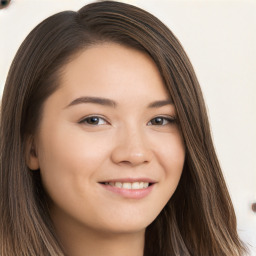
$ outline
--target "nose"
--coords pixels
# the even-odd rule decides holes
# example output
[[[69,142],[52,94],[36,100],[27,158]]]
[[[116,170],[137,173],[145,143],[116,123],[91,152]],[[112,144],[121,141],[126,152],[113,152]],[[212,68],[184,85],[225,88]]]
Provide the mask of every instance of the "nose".
[[[126,129],[126,132],[123,132],[122,135],[116,137],[116,144],[112,152],[112,153],[111,157],[113,162],[119,165],[125,165],[136,166],[149,163],[152,160],[153,154],[152,150],[146,138],[146,135],[141,131],[133,129],[130,130]]]

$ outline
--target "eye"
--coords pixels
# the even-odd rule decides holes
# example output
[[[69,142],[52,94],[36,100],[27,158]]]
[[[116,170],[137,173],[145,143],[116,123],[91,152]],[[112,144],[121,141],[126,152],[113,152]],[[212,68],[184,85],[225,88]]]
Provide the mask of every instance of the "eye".
[[[153,125],[162,126],[170,124],[175,123],[175,120],[177,120],[173,117],[163,117],[160,116],[156,117],[149,121],[148,125]]]
[[[82,124],[90,125],[94,126],[107,124],[107,122],[104,118],[97,116],[91,116],[84,118],[80,121],[78,122]]]

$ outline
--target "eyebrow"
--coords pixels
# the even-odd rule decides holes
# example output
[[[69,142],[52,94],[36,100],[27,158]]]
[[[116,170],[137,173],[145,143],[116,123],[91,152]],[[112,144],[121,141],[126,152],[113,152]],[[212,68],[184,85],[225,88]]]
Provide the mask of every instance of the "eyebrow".
[[[115,108],[117,104],[112,100],[104,98],[94,97],[81,97],[72,101],[66,108],[72,106],[84,103],[89,103],[98,104],[100,105],[113,107]]]
[[[69,108],[68,107],[80,104],[90,103],[97,104],[105,106],[107,106],[115,108],[118,104],[114,101],[110,99],[98,97],[79,97],[66,106],[65,108]],[[168,105],[173,105],[173,101],[170,99],[166,99],[168,100],[163,100],[151,102],[148,106],[148,108],[157,108],[162,107]]]
[[[165,100],[157,101],[153,102],[148,105],[148,108],[157,108],[162,107],[168,105],[173,105],[173,103],[172,99],[167,99],[169,100]]]

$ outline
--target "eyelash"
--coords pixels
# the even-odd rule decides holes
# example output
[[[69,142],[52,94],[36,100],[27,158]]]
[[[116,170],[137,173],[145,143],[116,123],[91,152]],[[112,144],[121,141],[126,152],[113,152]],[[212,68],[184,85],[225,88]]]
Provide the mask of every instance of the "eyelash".
[[[83,118],[80,122],[79,120],[79,124],[83,124],[91,126],[96,126],[106,124],[110,123],[109,122],[105,120],[105,118],[95,115],[91,116],[89,116],[85,118]],[[162,120],[164,124],[155,124],[156,125],[154,126],[160,126],[171,125],[177,122],[175,117],[157,116],[156,116],[147,123],[149,123],[153,121],[153,120],[156,121],[157,119],[161,119]],[[92,120],[93,118],[99,120],[103,120],[104,123],[98,124],[100,123],[94,124],[87,122],[91,119]],[[153,123],[149,125],[154,125]]]

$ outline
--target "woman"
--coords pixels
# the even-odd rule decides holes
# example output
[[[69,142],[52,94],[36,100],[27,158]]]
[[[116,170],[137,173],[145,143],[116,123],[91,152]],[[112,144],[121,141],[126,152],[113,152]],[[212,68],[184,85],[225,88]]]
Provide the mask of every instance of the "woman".
[[[221,255],[234,256],[243,255],[245,249],[237,234],[236,219],[231,200],[213,147],[207,115],[201,91],[193,69],[182,47],[170,30],[152,15],[131,5],[110,1],[88,4],[77,12],[68,11],[53,15],[38,25],[27,37],[18,51],[10,69],[3,94],[1,113],[1,227],[1,255],[66,255],[73,256],[88,255],[92,256],[101,255],[198,255]]]

